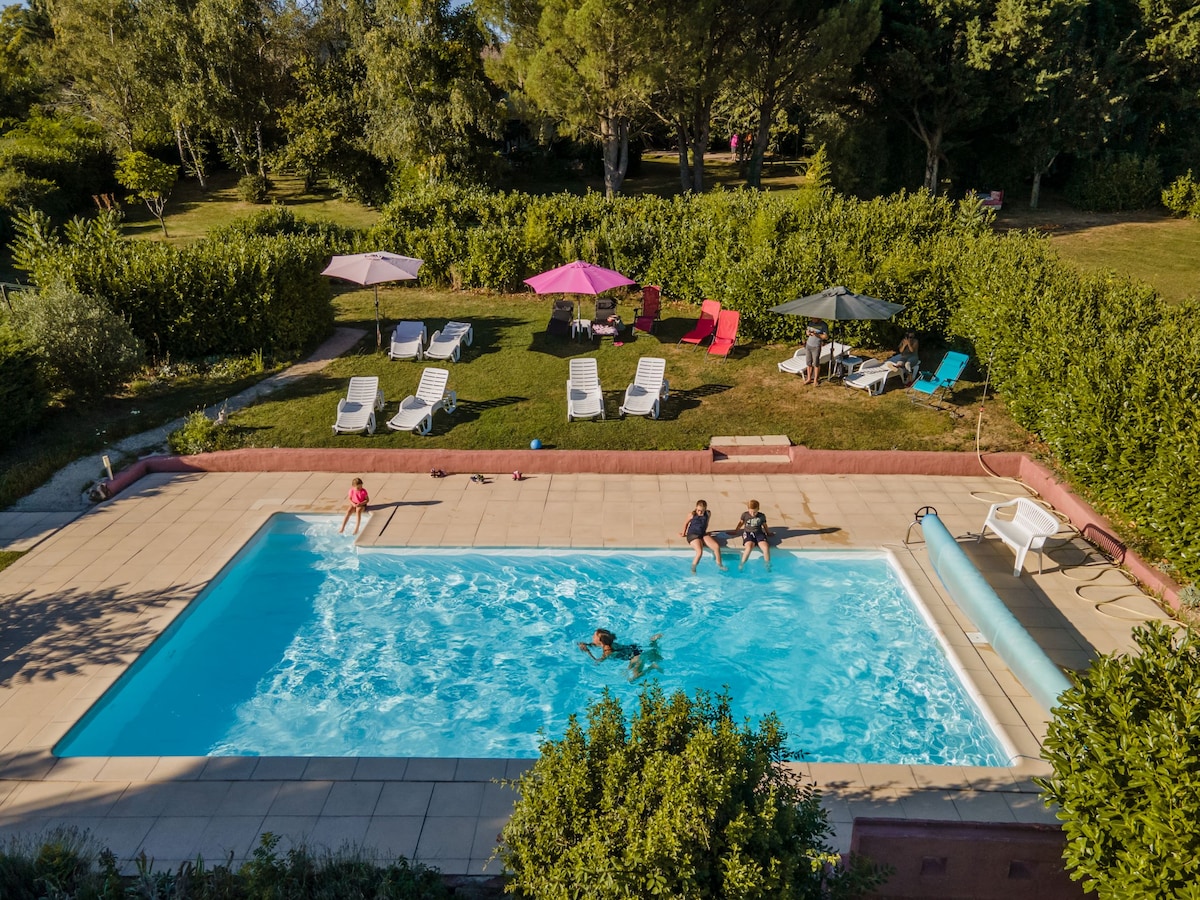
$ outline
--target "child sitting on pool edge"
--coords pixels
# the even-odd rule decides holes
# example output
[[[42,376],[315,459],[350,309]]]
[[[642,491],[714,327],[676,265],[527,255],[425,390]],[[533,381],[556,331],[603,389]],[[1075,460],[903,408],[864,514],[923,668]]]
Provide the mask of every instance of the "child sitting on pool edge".
[[[766,524],[766,516],[761,512],[758,500],[751,499],[747,503],[748,510],[742,513],[738,524],[733,531],[740,530],[742,534],[743,550],[739,566],[739,570],[745,566],[755,545],[762,551],[767,570],[770,570],[770,552],[768,540],[772,535]]]
[[[354,478],[348,493],[348,505],[339,533],[343,533],[351,514],[356,513],[356,523],[352,533],[356,535],[361,524],[362,514],[367,508],[369,497],[361,478]]]

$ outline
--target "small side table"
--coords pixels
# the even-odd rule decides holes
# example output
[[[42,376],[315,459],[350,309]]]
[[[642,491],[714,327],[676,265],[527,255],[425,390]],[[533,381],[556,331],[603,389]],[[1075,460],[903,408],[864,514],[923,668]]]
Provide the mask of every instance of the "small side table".
[[[837,361],[842,371],[843,377],[853,374],[858,371],[868,358],[850,355],[842,357]]]
[[[572,338],[578,340],[581,335],[585,335],[590,341],[592,338],[592,325],[591,320],[585,319],[573,319],[570,324]]]

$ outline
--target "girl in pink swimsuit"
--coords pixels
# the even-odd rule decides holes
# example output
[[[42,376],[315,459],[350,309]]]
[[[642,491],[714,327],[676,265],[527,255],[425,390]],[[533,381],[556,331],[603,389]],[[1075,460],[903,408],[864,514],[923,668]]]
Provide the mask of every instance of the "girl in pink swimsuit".
[[[352,533],[356,535],[361,523],[362,513],[367,507],[369,496],[360,478],[354,478],[348,494],[348,506],[339,533],[343,532],[352,513],[356,513],[356,523]]]

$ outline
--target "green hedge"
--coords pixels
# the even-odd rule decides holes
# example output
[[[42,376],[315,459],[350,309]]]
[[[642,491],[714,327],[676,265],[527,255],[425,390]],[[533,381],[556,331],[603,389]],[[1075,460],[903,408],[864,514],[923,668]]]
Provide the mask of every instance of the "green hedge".
[[[960,306],[952,324],[953,331],[973,343],[980,361],[991,360],[991,377],[1017,421],[1043,438],[1059,462],[1138,540],[1139,549],[1162,556],[1186,580],[1200,579],[1200,534],[1194,502],[1200,495],[1200,338],[1200,304],[1168,305],[1146,285],[1106,274],[1082,274],[1057,259],[1042,240],[1029,236],[1014,236],[963,249],[974,265],[959,269],[954,290]]]
[[[33,429],[45,411],[49,398],[41,373],[42,360],[32,346],[6,323],[0,322],[0,407],[4,412],[0,417],[0,448],[9,445]]]
[[[319,274],[333,252],[341,252],[350,241],[350,234],[330,226],[305,227],[287,215],[266,211],[262,218],[217,231],[198,243],[180,248],[157,242],[121,238],[114,232],[115,224],[101,219],[69,229],[67,240],[43,229],[34,248],[27,233],[18,238],[16,258],[27,260],[32,280],[40,285],[59,279],[83,293],[100,298],[126,318],[153,358],[246,353],[257,350],[278,353],[310,348],[330,333],[333,321],[330,281]]]
[[[864,202],[823,191],[783,193],[724,191],[682,197],[620,196],[608,201],[599,194],[535,196],[443,186],[406,195],[386,206],[369,242],[424,259],[423,282],[502,291],[520,290],[524,278],[578,257],[616,268],[642,283],[660,283],[666,295],[695,302],[710,297],[741,311],[743,337],[764,340],[794,340],[802,333],[804,321],[767,312],[770,306],[838,283],[886,299],[903,300],[909,308],[892,323],[842,323],[840,337],[878,343],[889,343],[903,326],[942,333],[953,307],[948,288],[953,271],[961,264],[959,244],[986,231],[986,219],[965,217],[959,204],[922,193]]]

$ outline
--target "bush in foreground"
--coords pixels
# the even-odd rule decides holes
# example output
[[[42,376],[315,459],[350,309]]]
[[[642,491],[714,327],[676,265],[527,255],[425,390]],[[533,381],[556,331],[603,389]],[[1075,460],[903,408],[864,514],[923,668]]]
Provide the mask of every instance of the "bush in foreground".
[[[1053,767],[1052,777],[1038,780],[1047,800],[1058,804],[1067,840],[1064,856],[1073,877],[1102,899],[1196,897],[1200,878],[1200,639],[1192,631],[1176,632],[1158,622],[1135,630],[1138,654],[1101,656],[1060,699],[1042,751]]]
[[[276,852],[278,837],[266,832],[249,860],[236,871],[227,863],[208,866],[201,857],[174,870],[159,870],[143,855],[137,861],[135,875],[120,875],[115,857],[88,833],[69,828],[54,830],[35,840],[12,839],[0,846],[0,897],[9,900],[115,900],[126,897],[148,900],[337,900],[344,898],[370,898],[374,900],[442,900],[451,894],[437,871],[401,858],[380,864],[352,849],[333,854],[317,854],[305,848],[294,848],[281,855]]]
[[[734,721],[727,694],[714,698],[700,691],[692,701],[682,691],[666,697],[655,684],[642,691],[639,710],[627,721],[619,700],[607,693],[588,708],[586,729],[573,716],[563,740],[545,742],[535,765],[514,784],[521,794],[503,834],[499,854],[513,874],[508,890],[521,896],[539,898],[840,898],[859,896],[884,880],[882,871],[858,860],[846,867],[826,843],[831,831],[815,787],[784,766],[786,736],[773,714],[763,719],[758,730]]]

